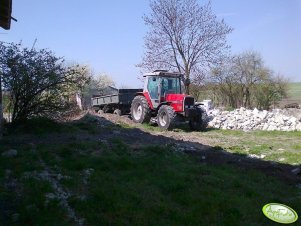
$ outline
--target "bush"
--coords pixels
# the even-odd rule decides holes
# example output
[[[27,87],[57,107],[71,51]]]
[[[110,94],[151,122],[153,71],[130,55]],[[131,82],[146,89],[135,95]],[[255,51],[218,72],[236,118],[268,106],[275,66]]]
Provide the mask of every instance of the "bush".
[[[12,122],[23,121],[33,117],[39,116],[56,117],[68,107],[70,96],[82,88],[90,78],[85,75],[85,69],[78,66],[65,67],[63,58],[57,57],[50,51],[45,49],[40,50],[24,48],[19,44],[12,43],[8,44],[0,42],[0,66],[2,70],[2,80],[4,89],[8,95],[8,99],[9,105],[5,107],[12,113]]]

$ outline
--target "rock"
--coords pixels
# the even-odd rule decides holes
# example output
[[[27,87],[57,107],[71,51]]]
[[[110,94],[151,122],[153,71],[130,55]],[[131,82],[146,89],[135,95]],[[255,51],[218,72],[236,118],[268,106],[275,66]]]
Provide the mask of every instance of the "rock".
[[[243,128],[243,131],[246,132],[250,132],[252,130],[248,128]]]
[[[270,125],[267,130],[268,131],[274,131],[278,128],[276,126],[272,125]]]
[[[227,129],[227,125],[225,125],[221,127],[224,131],[225,130]]]
[[[267,130],[269,126],[267,125],[269,124],[264,124],[263,128],[261,129],[263,130]]]
[[[6,157],[13,157],[17,156],[18,153],[17,150],[13,149],[9,149],[11,150],[6,151],[1,154],[1,156]]]
[[[249,154],[248,157],[253,158],[259,158],[259,156],[255,154]]]
[[[285,116],[283,118],[284,121],[288,121],[290,118],[291,117]]]
[[[265,110],[260,113],[260,117],[262,120],[266,118],[268,114],[268,111]]]
[[[259,111],[256,107],[253,111],[253,115],[257,117],[259,113]]]
[[[298,123],[295,128],[297,131],[301,131],[301,123]]]
[[[290,126],[283,126],[285,127],[281,127],[280,130],[283,131],[291,131],[295,129],[288,127]]]
[[[241,115],[237,114],[236,116],[235,114],[235,120],[238,121],[239,120],[243,120],[245,118]]]
[[[299,167],[297,168],[296,168],[290,171],[294,174],[297,175],[301,175],[301,168]]]
[[[292,131],[296,130],[301,131],[301,124],[295,116],[296,115],[289,115],[286,111],[278,109],[274,109],[273,111],[269,112],[265,110],[261,111],[256,108],[254,110],[250,110],[243,108],[233,110],[232,112],[226,111],[221,112],[215,109],[209,111],[208,114],[210,115],[209,120],[209,126],[214,128],[231,129],[239,129],[245,131],[255,130],[282,131]],[[301,110],[297,110],[300,111],[301,115]]]
[[[243,113],[246,109],[243,107],[241,107],[239,111],[241,112],[239,113]]]

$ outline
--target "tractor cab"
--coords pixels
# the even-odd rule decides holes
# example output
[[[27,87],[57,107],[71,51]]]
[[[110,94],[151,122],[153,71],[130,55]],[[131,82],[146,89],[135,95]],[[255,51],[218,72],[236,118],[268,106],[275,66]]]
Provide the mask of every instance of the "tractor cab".
[[[149,100],[151,101],[153,108],[157,108],[161,103],[170,101],[175,98],[174,97],[178,96],[179,98],[183,99],[184,94],[183,84],[182,86],[183,75],[179,73],[173,73],[161,70],[157,70],[151,73],[144,74],[145,79],[146,78],[143,92],[149,95]]]

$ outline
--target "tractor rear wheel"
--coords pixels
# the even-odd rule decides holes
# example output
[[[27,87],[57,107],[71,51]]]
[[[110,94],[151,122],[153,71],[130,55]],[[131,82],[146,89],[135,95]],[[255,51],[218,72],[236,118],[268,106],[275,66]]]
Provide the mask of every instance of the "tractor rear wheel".
[[[198,113],[198,114],[189,120],[189,125],[191,130],[200,131],[204,131],[206,128],[208,124],[207,116],[206,112],[200,109],[197,109]]]
[[[158,111],[157,120],[157,122],[159,127],[163,130],[172,129],[174,125],[176,118],[176,114],[174,110],[171,106],[167,105],[162,105]]]
[[[136,96],[133,100],[131,106],[131,116],[134,122],[139,123],[147,123],[149,122],[151,117],[150,108],[144,96]]]

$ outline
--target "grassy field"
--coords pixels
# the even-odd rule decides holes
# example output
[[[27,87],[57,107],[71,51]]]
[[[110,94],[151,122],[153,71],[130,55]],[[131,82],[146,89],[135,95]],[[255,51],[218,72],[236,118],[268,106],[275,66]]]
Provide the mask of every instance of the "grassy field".
[[[276,225],[263,216],[261,209],[266,203],[273,202],[285,203],[293,208],[301,215],[301,190],[276,178],[267,176],[259,171],[238,168],[228,164],[212,165],[201,161],[197,157],[162,146],[147,145],[134,149],[116,136],[107,137],[106,134],[117,131],[130,133],[132,128],[125,124],[120,125],[104,124],[97,126],[95,119],[86,119],[73,123],[55,123],[47,120],[35,121],[17,129],[10,130],[0,143],[0,153],[13,149],[19,153],[14,157],[7,157],[0,155],[0,221],[4,225],[168,225]],[[267,159],[290,164],[301,163],[301,133],[271,132],[262,132],[247,133],[232,131],[211,130],[197,135],[212,140],[212,146],[222,148],[227,151],[242,154],[254,153],[258,155],[265,154]],[[100,138],[94,139],[95,134]]]
[[[301,82],[297,83],[290,83],[289,86],[289,96],[294,99],[301,99]]]
[[[286,104],[295,103],[299,103],[297,104],[301,105],[301,84],[300,82],[298,83],[290,83],[288,87],[289,87],[288,93],[288,97],[282,100],[279,105],[280,107],[284,107]]]
[[[173,130],[182,133],[189,134],[193,134],[198,137],[206,140],[206,143],[213,147],[218,148],[218,147],[230,153],[246,155],[255,155],[259,157],[262,155],[264,160],[295,165],[299,165],[301,162],[301,132],[292,132],[270,131],[255,131],[245,132],[238,130],[227,130],[211,129],[203,133],[194,132],[190,131],[188,125],[185,125],[181,127]],[[147,124],[143,124],[143,128],[152,131],[160,131],[159,128]]]
[[[264,156],[263,160],[285,163],[292,165],[299,165],[301,162],[301,132],[290,132],[268,131],[254,131],[248,132],[228,130],[213,130],[199,136],[207,137],[212,142],[209,142],[213,145],[221,146],[226,152],[248,155]]]

